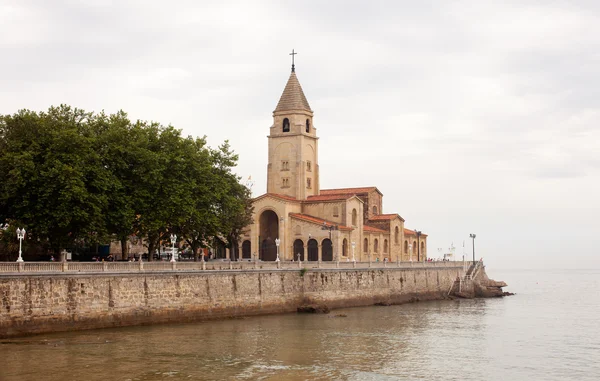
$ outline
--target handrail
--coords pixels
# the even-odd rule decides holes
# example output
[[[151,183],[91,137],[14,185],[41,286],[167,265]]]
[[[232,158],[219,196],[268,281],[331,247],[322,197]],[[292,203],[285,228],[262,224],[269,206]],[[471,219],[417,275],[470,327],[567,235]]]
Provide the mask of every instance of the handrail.
[[[180,271],[221,271],[230,270],[234,271],[271,270],[297,270],[302,268],[313,269],[409,269],[460,267],[464,266],[462,261],[412,262],[382,262],[324,261],[303,261],[299,262],[285,261],[278,262],[272,261],[242,261],[214,260],[205,262],[165,262],[161,261],[145,262],[13,262],[0,262],[0,274],[15,274],[82,273],[122,273]]]

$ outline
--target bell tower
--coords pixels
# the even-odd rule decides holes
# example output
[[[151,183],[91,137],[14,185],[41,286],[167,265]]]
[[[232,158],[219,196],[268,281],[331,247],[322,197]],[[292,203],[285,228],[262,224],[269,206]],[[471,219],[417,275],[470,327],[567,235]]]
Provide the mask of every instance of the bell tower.
[[[305,96],[295,73],[295,67],[292,63],[292,71],[276,108],[273,113],[273,121],[268,138],[268,156],[267,192],[285,195],[304,201],[309,196],[319,194],[318,138],[313,123],[313,113]]]

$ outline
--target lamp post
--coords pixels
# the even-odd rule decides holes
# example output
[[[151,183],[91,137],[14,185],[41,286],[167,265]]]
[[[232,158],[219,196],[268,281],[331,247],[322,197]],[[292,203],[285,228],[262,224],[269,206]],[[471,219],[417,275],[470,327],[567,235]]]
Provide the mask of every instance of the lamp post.
[[[24,228],[23,229],[17,228],[17,232],[16,230],[18,241],[19,239],[19,256],[16,262],[24,262],[24,261],[22,257],[22,240],[24,239],[26,232]]]
[[[356,244],[353,240],[351,243],[352,249],[352,255],[353,253],[352,259],[353,257],[352,262],[356,263],[355,254],[355,250]]]
[[[276,262],[279,262],[280,261],[279,254],[280,239],[276,237],[275,242],[277,250],[277,253]]]
[[[411,263],[412,261],[412,244],[410,244],[408,245],[409,249],[409,253],[410,257],[409,259]]]
[[[172,254],[170,262],[176,262],[175,257],[175,245],[177,238],[178,237],[174,234],[172,234],[171,233],[170,238],[172,245]]]
[[[472,238],[473,242],[473,266],[475,263],[475,245],[474,241],[475,243],[476,234],[470,234],[470,238]]]

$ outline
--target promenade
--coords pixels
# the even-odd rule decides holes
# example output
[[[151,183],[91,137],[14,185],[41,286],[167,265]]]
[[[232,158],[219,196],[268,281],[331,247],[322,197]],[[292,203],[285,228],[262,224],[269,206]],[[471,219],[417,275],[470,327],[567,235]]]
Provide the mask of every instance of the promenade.
[[[176,262],[155,261],[151,262],[22,262],[0,262],[0,275],[7,274],[41,274],[64,273],[122,273],[180,271],[193,272],[237,270],[235,271],[275,270],[326,269],[370,269],[399,268],[403,269],[452,268],[468,268],[472,262],[468,261],[400,262],[375,262],[329,261],[325,262],[307,261],[294,262],[288,261],[242,261],[213,260],[204,262],[190,262],[186,261]]]

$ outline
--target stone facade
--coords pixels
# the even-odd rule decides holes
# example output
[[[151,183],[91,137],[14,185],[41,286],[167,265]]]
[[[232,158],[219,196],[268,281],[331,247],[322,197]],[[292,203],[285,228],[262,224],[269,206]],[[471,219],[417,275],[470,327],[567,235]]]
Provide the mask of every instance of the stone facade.
[[[239,243],[239,251],[244,259],[255,258],[267,261],[278,260],[297,260],[299,253],[301,258],[323,261],[355,259],[359,261],[426,261],[427,234],[420,234],[419,245],[414,244],[414,255],[410,255],[408,248],[404,251],[404,244],[413,244],[405,234],[404,219],[398,214],[383,214],[383,194],[375,187],[320,189],[317,130],[313,122],[313,112],[293,70],[273,114],[273,121],[268,138],[267,193],[254,199],[253,225],[248,226]]]
[[[307,303],[323,303],[332,308],[371,305],[378,303],[403,303],[417,298],[422,300],[445,298],[454,281],[464,273],[462,264],[448,263],[448,267],[432,268],[336,269],[229,271],[159,273],[125,273],[109,275],[92,274],[36,275],[0,275],[0,338],[36,333],[171,322],[180,322],[249,315],[290,312]]]

